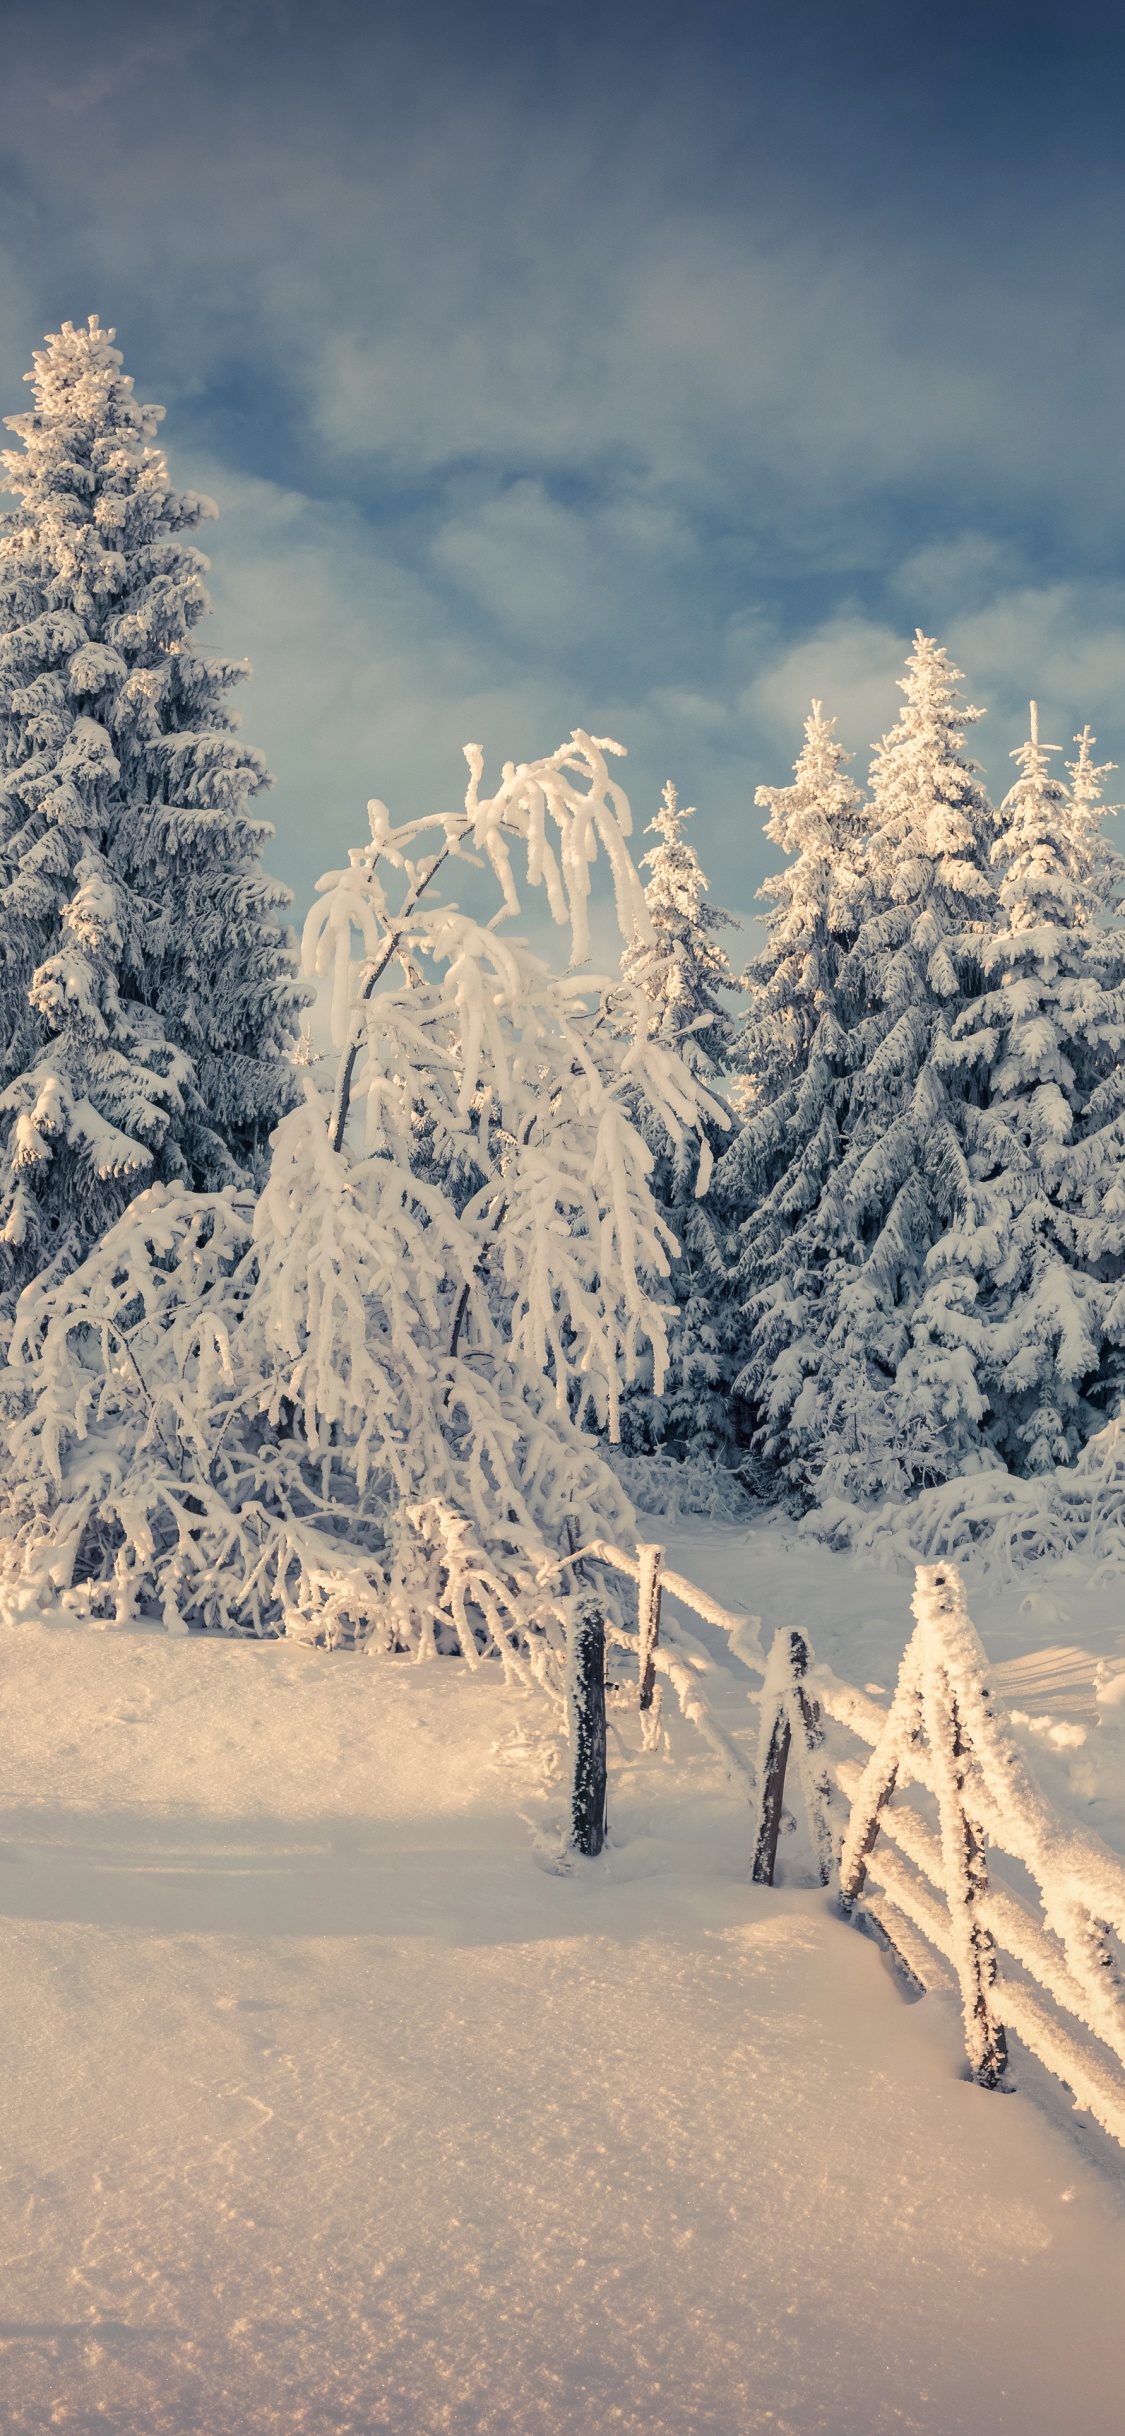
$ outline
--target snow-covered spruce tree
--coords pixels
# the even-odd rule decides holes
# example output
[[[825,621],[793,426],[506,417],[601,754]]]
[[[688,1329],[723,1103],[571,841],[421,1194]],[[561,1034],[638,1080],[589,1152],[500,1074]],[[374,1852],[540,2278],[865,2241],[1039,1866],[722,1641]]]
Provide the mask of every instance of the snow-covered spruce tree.
[[[840,965],[856,937],[865,897],[864,848],[869,821],[863,796],[846,774],[847,756],[835,734],[836,720],[824,717],[822,702],[814,701],[804,726],[805,741],[794,768],[794,784],[784,788],[758,787],[754,801],[769,812],[764,834],[794,861],[764,883],[758,894],[772,905],[766,918],[767,944],[745,975],[753,1000],[734,1042],[732,1063],[739,1077],[733,1097],[751,1121],[773,1110],[776,1128],[794,1114],[789,1095],[803,1080],[816,1053],[817,1034],[825,1017],[836,1011]],[[730,1175],[746,1166],[747,1180],[769,1172],[772,1133],[757,1142],[754,1126],[727,1155]]]
[[[638,1383],[622,1400],[622,1444],[629,1454],[650,1454],[658,1447],[700,1472],[700,1485],[710,1464],[730,1465],[737,1452],[736,1414],[729,1391],[734,1373],[730,1350],[727,1230],[717,1221],[707,1196],[713,1156],[727,1136],[717,1119],[705,1126],[705,1155],[697,1159],[695,1143],[671,1135],[650,1103],[639,1098],[635,1119],[656,1160],[652,1185],[666,1226],[679,1247],[671,1262],[668,1362],[663,1394],[653,1393],[651,1354],[645,1357]],[[624,950],[621,968],[624,981],[639,986],[649,1037],[674,1048],[708,1089],[727,1072],[735,1026],[723,995],[738,986],[716,934],[737,925],[734,916],[707,901],[708,881],[683,829],[695,808],[681,809],[670,781],[650,829],[659,841],[644,858],[645,896],[655,944],[635,940]],[[642,1493],[645,1475],[629,1472],[630,1482]]]
[[[769,812],[765,835],[794,859],[758,891],[769,903],[766,945],[743,977],[751,1002],[733,1043],[734,1104],[743,1121],[717,1166],[713,1194],[738,1242],[727,1288],[740,1374],[750,1343],[746,1306],[757,1324],[757,1295],[784,1282],[781,1332],[800,1345],[807,1333],[802,1304],[820,1305],[824,1266],[793,1255],[803,1226],[840,1163],[850,1067],[840,989],[840,969],[856,938],[865,897],[864,851],[869,819],[864,798],[847,774],[847,756],[820,701],[813,701],[791,787],[759,787],[755,801]],[[766,1494],[779,1483],[773,1447],[765,1461],[747,1466]],[[758,1420],[742,1374],[742,1409]]]
[[[869,821],[863,798],[846,774],[847,757],[820,702],[814,700],[790,788],[759,787],[755,801],[770,811],[765,834],[794,860],[758,891],[772,906],[766,918],[767,944],[743,977],[752,1002],[732,1041],[733,1102],[744,1121],[720,1160],[715,1195],[732,1218],[754,1213],[740,1268],[743,1289],[771,1250],[791,1239],[794,1221],[809,1208],[841,1157],[837,1115],[848,1060],[840,1013],[839,970],[856,937],[864,898],[863,850]]]
[[[163,409],[138,405],[116,349],[93,317],[87,330],[65,325],[34,361],[32,411],[9,420],[21,446],[5,453],[6,483],[21,504],[6,518],[0,552],[0,1299],[7,1303],[37,1271],[67,1267],[114,1221],[131,1195],[157,1178],[209,1189],[263,1171],[267,1136],[293,1097],[292,1042],[301,1003],[292,942],[276,921],[288,893],[264,875],[259,854],[272,829],[247,809],[269,778],[261,756],[238,741],[226,697],[246,667],[200,655],[191,637],[207,607],[205,559],[187,537],[215,510],[207,499],[173,490],[155,434]]]
[[[988,1085],[993,1117],[1003,1121],[987,1195],[987,1223],[961,1213],[930,1256],[932,1283],[917,1316],[915,1360],[925,1359],[950,1295],[967,1277],[980,1325],[975,1361],[988,1401],[987,1443],[1016,1471],[1042,1472],[1074,1458],[1119,1386],[1125,1333],[1125,933],[1107,923],[1125,888],[1125,863],[1104,835],[1101,786],[1110,766],[1095,766],[1089,729],[1080,736],[1069,788],[1052,774],[1032,703],[1029,739],[1014,753],[1021,775],[1002,805],[993,858],[1000,876],[1001,927],[985,951],[985,990],[956,1020],[954,1036],[990,1040]]]
[[[669,1131],[702,1134],[713,1105],[674,1047],[649,1037],[633,985],[556,972],[501,926],[518,908],[510,852],[517,845],[569,936],[572,963],[586,958],[589,867],[600,843],[612,865],[622,937],[644,936],[649,916],[627,848],[629,805],[606,771],[605,747],[580,732],[551,757],[506,771],[495,795],[482,797],[476,747],[464,811],[393,828],[384,805],[370,805],[371,842],[325,880],[305,938],[310,965],[334,976],[339,1068],[330,1094],[308,1072],[302,1104],[280,1124],[269,1181],[258,1205],[158,1184],[138,1198],[75,1275],[24,1294],[8,1374],[12,1420],[5,1597],[10,1611],[57,1591],[113,1616],[139,1609],[173,1623],[365,1640],[371,1647],[498,1654],[511,1673],[561,1684],[573,1647],[570,1551],[593,1536],[631,1534],[629,1502],[578,1417],[587,1404],[612,1433],[620,1392],[647,1341],[663,1361],[664,1312],[645,1284],[675,1253],[651,1193],[652,1158],[629,1113],[639,1091]],[[499,881],[503,902],[489,924],[464,915],[436,886],[443,866],[485,857]]]
[[[728,1069],[735,1024],[721,994],[736,987],[727,955],[714,938],[719,931],[738,927],[734,915],[707,902],[708,882],[696,853],[684,833],[685,823],[694,817],[695,807],[680,808],[674,784],[665,783],[661,805],[648,830],[661,841],[642,858],[641,868],[651,874],[643,889],[655,943],[632,940],[621,957],[624,977],[638,980],[651,1009],[651,1032],[678,1047],[687,1064],[710,1081]]]
[[[955,1030],[956,1019],[976,991],[998,913],[990,862],[996,818],[962,745],[965,727],[980,714],[958,703],[958,677],[944,650],[920,633],[907,664],[904,711],[873,757],[857,930],[837,970],[822,1130],[797,1136],[791,1186],[784,1167],[764,1227],[757,1208],[744,1220],[748,1353],[737,1387],[751,1404],[764,1457],[801,1495],[879,1495],[955,1469],[977,1449],[985,1402],[976,1378],[975,1319],[959,1280],[924,1361],[900,1377],[932,1247],[974,1200],[977,1176],[994,1170],[996,1123],[985,1108],[988,1041]]]

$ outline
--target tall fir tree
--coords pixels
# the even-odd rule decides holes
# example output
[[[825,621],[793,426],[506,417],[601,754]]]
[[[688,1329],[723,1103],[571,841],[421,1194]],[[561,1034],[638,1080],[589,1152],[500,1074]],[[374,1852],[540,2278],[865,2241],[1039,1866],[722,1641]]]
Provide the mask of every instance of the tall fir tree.
[[[199,652],[192,634],[208,608],[205,557],[186,537],[216,511],[208,499],[174,490],[155,434],[164,409],[138,405],[112,339],[93,316],[85,330],[65,324],[34,360],[32,410],[8,421],[22,446],[4,453],[7,487],[21,503],[6,519],[0,550],[0,1293],[6,1303],[35,1274],[78,1258],[144,1185],[177,1177],[205,1190],[263,1171],[268,1134],[294,1097],[291,1051],[304,990],[297,980],[293,940],[277,921],[289,893],[264,873],[259,855],[273,828],[247,809],[270,779],[262,756],[238,740],[227,697],[247,666]]]
[[[653,1011],[652,1035],[676,1047],[691,1069],[710,1081],[727,1069],[736,1024],[721,995],[737,987],[726,952],[715,943],[717,932],[738,927],[734,915],[707,902],[708,882],[695,851],[684,834],[685,822],[695,817],[695,807],[680,808],[674,783],[665,783],[660,809],[648,828],[660,842],[642,858],[641,869],[649,874],[643,890],[655,933],[655,947],[636,942],[622,956],[622,972],[629,978],[639,980]]]
[[[1096,766],[1090,730],[1082,731],[1068,786],[1053,776],[1032,703],[1029,739],[1014,753],[1021,775],[1002,805],[993,857],[1000,873],[1000,927],[987,949],[983,993],[959,1018],[954,1033],[989,1041],[988,1086],[992,1115],[1002,1123],[968,1223],[960,1219],[931,1255],[933,1282],[915,1323],[917,1361],[935,1335],[935,1313],[953,1289],[975,1311],[977,1372],[988,1398],[987,1443],[1014,1470],[1038,1472],[1073,1459],[1120,1385],[1125,1329],[1125,934],[1111,922],[1125,886],[1125,863],[1104,834],[1101,787],[1111,765]]]
[[[650,1360],[622,1407],[623,1441],[630,1452],[664,1451],[729,1463],[735,1458],[737,1419],[729,1392],[734,1371],[729,1324],[728,1236],[708,1198],[713,1154],[724,1138],[717,1123],[708,1125],[702,1162],[689,1137],[674,1142],[656,1112],[639,1097],[636,1120],[654,1158],[653,1188],[667,1229],[678,1246],[665,1292],[670,1295],[668,1369],[662,1395],[654,1395]],[[683,830],[695,807],[681,808],[671,781],[649,830],[659,841],[641,861],[655,945],[635,942],[622,953],[623,980],[639,985],[650,1010],[648,1036],[675,1050],[706,1088],[728,1071],[735,1023],[723,996],[739,986],[716,934],[738,926],[733,915],[707,901],[707,878]]]
[[[766,945],[743,977],[752,1001],[732,1043],[733,1103],[744,1123],[721,1159],[717,1185],[720,1202],[732,1211],[754,1209],[754,1260],[789,1237],[795,1214],[810,1207],[823,1181],[839,1163],[840,1145],[836,1119],[841,1077],[846,1074],[846,1045],[840,1019],[839,971],[857,933],[865,899],[864,848],[869,819],[863,797],[846,773],[848,759],[819,701],[813,701],[791,787],[759,787],[754,801],[769,812],[764,834],[794,860],[763,884],[758,895],[771,902]]]
[[[926,1258],[972,1190],[971,1160],[989,1157],[990,1119],[981,1104],[979,1040],[954,1037],[954,1021],[976,989],[997,910],[989,861],[996,821],[973,764],[961,754],[965,728],[980,715],[957,699],[959,674],[937,643],[919,633],[901,685],[905,708],[872,760],[866,841],[855,883],[856,932],[836,971],[823,1079],[813,1058],[793,1089],[814,1097],[772,1188],[765,1226],[760,1203],[743,1222],[747,1344],[737,1390],[750,1402],[763,1455],[803,1495],[876,1495],[956,1468],[978,1429],[984,1404],[956,1311],[930,1362],[900,1380],[914,1313],[926,1285]]]

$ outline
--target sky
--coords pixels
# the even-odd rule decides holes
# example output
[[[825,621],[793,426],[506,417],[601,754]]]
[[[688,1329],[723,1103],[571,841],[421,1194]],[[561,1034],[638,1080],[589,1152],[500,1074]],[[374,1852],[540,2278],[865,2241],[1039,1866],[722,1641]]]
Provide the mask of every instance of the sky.
[[[242,719],[275,770],[273,863],[305,908],[317,875],[364,835],[370,794],[407,816],[460,799],[465,740],[481,742],[489,769],[550,750],[578,725],[619,738],[639,836],[670,776],[687,803],[714,897],[747,917],[774,862],[753,792],[786,781],[812,695],[836,715],[858,777],[898,706],[895,681],[917,625],[950,645],[986,718],[972,739],[995,791],[1006,788],[1031,695],[1060,746],[1089,718],[1102,755],[1125,763],[1124,212],[1125,10],[1106,6],[864,0],[621,0],[621,4],[343,0],[0,2],[0,412],[21,410],[21,378],[44,332],[93,311],[114,328],[140,395],[167,405],[163,437],[175,477],[212,493],[222,518],[205,532],[215,610],[205,639],[254,663]]]

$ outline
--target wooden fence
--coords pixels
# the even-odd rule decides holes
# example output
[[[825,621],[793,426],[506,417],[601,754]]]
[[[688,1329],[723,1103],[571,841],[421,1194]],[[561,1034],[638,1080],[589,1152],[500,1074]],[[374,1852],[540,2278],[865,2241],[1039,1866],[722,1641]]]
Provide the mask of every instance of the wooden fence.
[[[641,1714],[651,1717],[661,1673],[750,1802],[750,1876],[772,1884],[786,1784],[799,1791],[821,1884],[835,1884],[844,1916],[873,1925],[918,1987],[959,1990],[969,2066],[981,2086],[996,2087],[1009,2071],[1009,2036],[1019,2039],[1121,2145],[1125,2146],[1125,1861],[1046,1802],[988,1685],[988,1663],[967,1611],[961,1575],[952,1563],[918,1566],[912,1605],[915,1623],[889,1710],[817,1664],[806,1636],[790,1628],[778,1633],[766,1658],[755,1619],[735,1615],[663,1565],[663,1548],[644,1545],[635,1558],[601,1541],[580,1554],[631,1579],[639,1592],[636,1635],[610,1627],[610,1639],[636,1651]],[[662,1604],[666,1593],[727,1634],[733,1651],[763,1677],[756,1771],[711,1714],[705,1692],[711,1656]],[[989,1866],[992,1855],[1017,1863],[1020,1887]],[[840,1748],[841,1732],[869,1750],[864,1760]],[[913,1786],[922,1804],[903,1799]]]

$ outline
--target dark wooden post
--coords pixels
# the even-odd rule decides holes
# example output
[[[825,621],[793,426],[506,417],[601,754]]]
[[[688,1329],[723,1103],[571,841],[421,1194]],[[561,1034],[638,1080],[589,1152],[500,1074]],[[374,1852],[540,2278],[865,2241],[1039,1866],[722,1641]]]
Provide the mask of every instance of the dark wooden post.
[[[823,1749],[824,1736],[818,1703],[811,1698],[806,1684],[810,1661],[809,1646],[803,1634],[795,1628],[781,1628],[775,1636],[768,1661],[762,1699],[758,1820],[752,1869],[752,1882],[772,1885],[783,1806],[787,1766],[796,1735],[796,1757],[821,1885],[829,1882],[833,1860],[832,1787]]]
[[[754,1883],[772,1885],[781,1820],[787,1765],[791,1742],[791,1726],[788,1717],[780,1707],[774,1718],[762,1778],[758,1827],[751,1876]]]
[[[571,1613],[568,1682],[572,1766],[571,1839],[573,1848],[584,1856],[596,1857],[603,1848],[606,1829],[607,1779],[607,1748],[605,1682],[605,1617],[600,1601],[592,1591],[581,1592]]]

